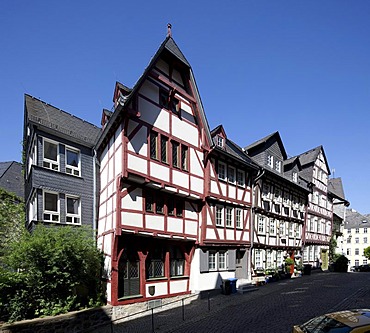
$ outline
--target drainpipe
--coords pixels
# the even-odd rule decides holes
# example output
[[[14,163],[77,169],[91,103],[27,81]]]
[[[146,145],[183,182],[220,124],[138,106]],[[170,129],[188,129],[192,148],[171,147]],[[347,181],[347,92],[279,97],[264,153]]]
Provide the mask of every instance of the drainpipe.
[[[96,166],[98,162],[97,159],[97,154],[95,149],[93,149],[93,231],[95,242],[97,238],[96,232],[97,230],[97,218],[96,214],[97,204],[97,192],[96,194],[97,188],[97,177]]]
[[[251,217],[251,238],[250,257],[250,264],[252,264],[252,255],[254,240],[254,234],[255,214],[255,210],[256,206],[255,197],[256,197],[255,192],[255,188],[258,181],[263,177],[265,173],[265,169],[261,167],[258,172],[256,177],[253,182],[252,187],[252,203],[251,212],[252,210]]]

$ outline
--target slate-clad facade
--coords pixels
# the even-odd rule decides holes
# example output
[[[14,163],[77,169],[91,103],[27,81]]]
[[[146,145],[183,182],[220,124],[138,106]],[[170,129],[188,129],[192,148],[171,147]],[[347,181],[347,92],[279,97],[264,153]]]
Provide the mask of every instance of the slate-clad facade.
[[[99,128],[85,121],[52,106],[38,99],[26,94],[25,99],[24,121],[25,191],[26,217],[27,227],[31,230],[37,222],[45,223],[95,226],[96,211],[96,165],[94,157],[94,146],[100,132]]]
[[[22,173],[22,164],[14,161],[8,162],[0,162],[0,188],[5,190],[16,195],[20,198],[24,199],[24,185]]]

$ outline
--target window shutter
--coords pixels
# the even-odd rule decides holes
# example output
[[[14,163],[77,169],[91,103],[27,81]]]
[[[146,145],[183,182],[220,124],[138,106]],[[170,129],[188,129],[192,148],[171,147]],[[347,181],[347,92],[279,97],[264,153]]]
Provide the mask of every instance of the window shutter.
[[[203,251],[201,248],[200,250],[200,271],[201,273],[210,271],[209,270],[208,261],[208,251]]]
[[[231,271],[235,271],[236,269],[236,250],[234,249],[230,249],[232,250],[228,250],[228,270]]]

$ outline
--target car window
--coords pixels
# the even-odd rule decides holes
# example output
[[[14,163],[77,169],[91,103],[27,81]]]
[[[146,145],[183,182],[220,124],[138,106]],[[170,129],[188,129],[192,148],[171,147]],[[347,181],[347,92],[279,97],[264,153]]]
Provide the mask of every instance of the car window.
[[[313,319],[300,326],[300,328],[304,331],[302,332],[311,333],[346,333],[351,331],[351,328],[336,320],[325,316],[321,316]]]

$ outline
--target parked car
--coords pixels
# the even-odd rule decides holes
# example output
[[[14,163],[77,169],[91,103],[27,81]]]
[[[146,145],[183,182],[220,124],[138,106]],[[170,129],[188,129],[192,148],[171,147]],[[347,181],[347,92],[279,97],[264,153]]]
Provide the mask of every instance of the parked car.
[[[366,264],[362,265],[356,266],[352,266],[351,268],[351,271],[356,272],[370,272],[370,265]]]
[[[292,333],[345,333],[350,332],[354,333],[356,332],[361,333],[370,332],[370,309],[356,309],[350,310],[342,311],[331,313],[316,317],[312,319],[301,325],[297,325],[293,327]]]

